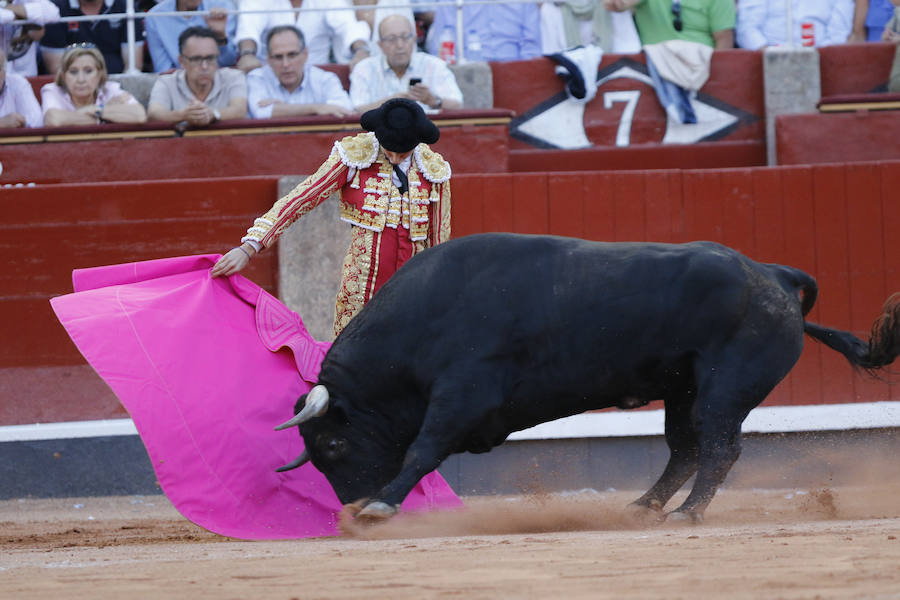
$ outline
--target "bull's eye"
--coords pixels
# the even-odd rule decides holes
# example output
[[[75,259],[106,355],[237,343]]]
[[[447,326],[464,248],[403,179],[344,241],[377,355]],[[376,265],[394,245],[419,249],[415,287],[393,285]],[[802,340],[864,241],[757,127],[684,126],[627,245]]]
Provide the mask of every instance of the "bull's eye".
[[[330,460],[336,460],[344,456],[347,451],[347,441],[341,438],[330,438],[327,443],[324,450],[326,457]]]

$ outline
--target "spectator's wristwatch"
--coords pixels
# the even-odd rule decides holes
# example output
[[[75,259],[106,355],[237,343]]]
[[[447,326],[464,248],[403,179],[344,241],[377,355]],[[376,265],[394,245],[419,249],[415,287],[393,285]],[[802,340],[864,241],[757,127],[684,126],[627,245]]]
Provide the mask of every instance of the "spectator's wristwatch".
[[[435,94],[436,102],[436,103],[432,108],[439,110],[442,108],[443,102],[441,97],[436,95]]]
[[[217,122],[217,121],[221,120],[221,115],[219,110],[214,108],[213,110],[212,108],[213,117],[212,122]]]

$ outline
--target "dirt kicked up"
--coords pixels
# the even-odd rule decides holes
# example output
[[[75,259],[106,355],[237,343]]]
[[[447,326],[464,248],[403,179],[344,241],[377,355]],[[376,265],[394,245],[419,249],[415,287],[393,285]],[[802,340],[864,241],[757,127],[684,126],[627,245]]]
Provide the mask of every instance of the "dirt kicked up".
[[[247,542],[219,537],[184,520],[163,496],[38,500],[28,499],[0,502],[0,598],[130,598],[331,598],[716,598],[900,598],[900,484],[809,490],[722,490],[708,510],[705,523],[698,526],[636,522],[624,507],[637,493],[617,491],[466,499],[465,510],[402,516],[382,525],[363,530],[352,526],[343,537],[279,542]]]

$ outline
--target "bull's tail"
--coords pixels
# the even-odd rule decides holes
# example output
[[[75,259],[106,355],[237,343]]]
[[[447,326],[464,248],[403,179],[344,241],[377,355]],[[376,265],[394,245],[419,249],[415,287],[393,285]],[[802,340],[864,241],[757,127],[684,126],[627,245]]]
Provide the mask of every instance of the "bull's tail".
[[[776,269],[777,276],[783,288],[796,294],[800,293],[801,309],[802,315],[805,317],[813,307],[816,301],[818,293],[818,289],[817,284],[814,278],[803,271],[789,266],[772,264]]]
[[[900,293],[894,293],[885,303],[880,314],[873,324],[868,344],[849,332],[829,328],[809,322],[804,323],[804,329],[807,334],[845,356],[852,365],[872,372],[892,363],[900,353]]]

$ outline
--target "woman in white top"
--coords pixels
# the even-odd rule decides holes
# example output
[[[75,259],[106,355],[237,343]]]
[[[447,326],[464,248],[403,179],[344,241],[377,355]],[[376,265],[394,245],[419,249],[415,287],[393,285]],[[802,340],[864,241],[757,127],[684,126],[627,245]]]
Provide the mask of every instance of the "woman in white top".
[[[44,85],[41,90],[42,107],[45,126],[92,125],[104,122],[127,123],[144,123],[147,119],[145,109],[131,94],[123,90],[117,82],[108,81],[108,74],[103,56],[93,44],[80,43],[69,46],[64,53],[55,82]]]

